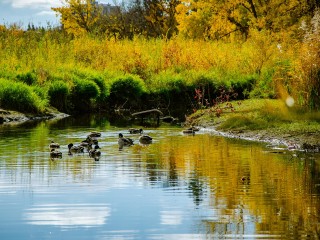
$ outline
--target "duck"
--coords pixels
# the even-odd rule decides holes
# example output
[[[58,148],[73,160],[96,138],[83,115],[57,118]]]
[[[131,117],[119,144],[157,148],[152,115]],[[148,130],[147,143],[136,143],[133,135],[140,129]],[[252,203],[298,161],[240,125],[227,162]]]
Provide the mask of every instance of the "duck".
[[[250,176],[242,176],[241,179],[242,182],[249,182],[250,180]]]
[[[139,142],[143,144],[151,144],[153,139],[149,135],[143,134],[145,135],[141,135],[139,138]]]
[[[95,159],[95,161],[99,161],[99,159],[101,155],[101,154],[100,150],[97,150],[101,148],[97,145],[96,144],[93,150],[92,148],[89,152],[89,155],[90,157]]]
[[[79,145],[77,146],[72,143],[71,143],[69,144],[68,145],[69,152],[67,153],[70,155],[72,155],[72,153],[83,153],[84,151],[84,147]]]
[[[91,144],[98,144],[98,140],[97,137],[93,137],[87,136],[87,138],[81,142],[83,143],[83,142]]]
[[[101,137],[101,133],[96,131],[92,131],[91,133],[87,135],[87,137],[96,138],[97,137]]]
[[[53,149],[55,149],[60,148],[60,144],[55,142],[52,140],[51,139],[51,143],[49,145],[50,150]]]
[[[92,143],[89,143],[85,141],[83,141],[78,145],[80,146],[86,149],[87,149],[88,153],[91,148],[92,150]]]
[[[195,132],[198,131],[200,131],[200,128],[198,127],[192,126],[190,127],[186,130],[191,130]]]
[[[192,129],[186,129],[182,131],[183,134],[194,135],[195,135],[195,131]]]
[[[135,142],[130,138],[125,138],[122,133],[119,133],[118,144],[119,144],[119,148],[122,148],[124,146],[130,146],[134,144],[133,142]]]
[[[50,152],[50,157],[53,158],[62,158],[62,153],[59,151],[53,148],[52,148]]]
[[[143,131],[144,130],[140,128],[140,129],[133,128],[129,128],[129,133],[132,134],[139,134],[140,132],[140,135]]]

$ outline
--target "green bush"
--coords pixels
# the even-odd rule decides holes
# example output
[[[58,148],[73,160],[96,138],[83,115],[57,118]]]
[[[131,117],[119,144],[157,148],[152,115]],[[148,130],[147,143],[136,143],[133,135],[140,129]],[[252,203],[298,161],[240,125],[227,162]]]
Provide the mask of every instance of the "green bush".
[[[46,99],[41,99],[34,90],[34,89],[27,85],[23,83],[19,82],[14,82],[4,79],[0,79],[0,106],[4,108],[24,112],[28,112],[39,113],[44,112],[47,105]]]
[[[97,98],[100,94],[100,90],[98,85],[93,81],[85,79],[75,79],[74,82],[73,94],[79,98],[86,101],[86,100],[93,99]]]
[[[70,91],[68,85],[63,81],[59,80],[57,81],[53,81],[49,86],[48,93],[50,101],[50,105],[56,108],[60,111],[67,111],[67,100],[70,93]]]
[[[98,98],[97,96],[97,102],[99,105],[103,105],[106,104],[107,99],[110,94],[110,91],[109,86],[108,86],[103,78],[104,77],[98,76],[93,76],[89,78],[91,80],[97,84],[100,90],[100,94]]]
[[[93,81],[86,79],[80,79],[75,77],[74,80],[74,85],[71,92],[71,101],[73,106],[73,110],[77,112],[82,111],[93,111],[95,108],[95,103],[96,99],[100,96],[100,90],[98,85]]]
[[[31,72],[26,72],[28,73],[19,74],[16,76],[17,80],[22,82],[28,85],[33,85],[37,83],[37,77],[35,73]]]
[[[251,92],[249,93],[249,97],[252,98],[272,99],[276,98],[276,92],[274,83],[273,78],[274,73],[273,70],[269,70],[271,71],[262,72],[262,74],[260,75],[258,80],[253,84]]]
[[[109,99],[109,103],[111,107],[123,107],[128,108],[133,107],[137,107],[141,106],[141,101],[140,97],[146,92],[146,88],[144,82],[138,76],[130,75],[124,75],[126,76],[114,78],[111,82]]]
[[[257,80],[256,76],[243,76],[245,77],[240,77],[236,80],[231,80],[230,86],[234,93],[237,94],[237,99],[242,100],[243,100],[249,97],[249,93],[252,91],[254,86],[257,81],[256,78]]]

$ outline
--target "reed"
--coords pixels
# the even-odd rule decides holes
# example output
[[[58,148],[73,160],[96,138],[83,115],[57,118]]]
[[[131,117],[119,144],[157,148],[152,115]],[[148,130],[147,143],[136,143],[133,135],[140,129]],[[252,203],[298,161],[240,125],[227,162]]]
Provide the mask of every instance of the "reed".
[[[51,86],[49,96],[54,96],[54,92],[65,91],[67,86],[69,93],[64,93],[63,99],[75,109],[79,99],[87,101],[84,105],[87,109],[106,108],[110,101],[115,105],[122,105],[130,96],[125,96],[115,103],[113,90],[116,86],[126,94],[126,89],[118,84],[119,79],[126,79],[130,75],[131,81],[142,83],[132,93],[137,96],[153,95],[154,99],[164,96],[170,96],[170,102],[178,92],[182,90],[188,99],[194,98],[194,89],[200,89],[204,95],[202,100],[207,99],[211,105],[213,100],[218,95],[221,88],[235,90],[240,99],[249,98],[275,98],[279,96],[278,85],[284,85],[283,77],[293,73],[293,69],[301,69],[307,63],[311,64],[312,58],[300,63],[301,68],[293,64],[297,58],[299,47],[282,44],[279,50],[279,45],[267,32],[251,32],[250,38],[245,42],[238,42],[206,41],[186,39],[178,36],[169,40],[153,39],[147,39],[140,37],[135,37],[131,40],[118,40],[103,38],[94,38],[86,35],[76,38],[72,38],[58,29],[37,30],[23,31],[16,27],[0,28],[0,77],[23,82],[29,85]],[[318,99],[317,80],[311,80],[305,71],[304,77],[299,77],[301,83],[295,87],[290,83],[292,89],[304,89],[296,94],[302,99],[299,103],[304,104],[311,99],[314,104],[319,103]],[[58,108],[67,109],[64,104],[54,103],[51,97],[50,103]],[[66,82],[64,87],[59,83],[50,84],[56,80]],[[317,71],[312,71],[313,79],[317,79]],[[290,63],[288,68],[283,68],[286,62]],[[300,87],[304,85],[313,86],[313,88]]]

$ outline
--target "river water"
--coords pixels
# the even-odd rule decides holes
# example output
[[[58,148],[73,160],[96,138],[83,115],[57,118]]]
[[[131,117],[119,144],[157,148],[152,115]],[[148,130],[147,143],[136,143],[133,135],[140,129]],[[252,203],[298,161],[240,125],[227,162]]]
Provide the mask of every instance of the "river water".
[[[0,142],[1,146],[0,159],[0,239],[318,239],[320,235],[320,158],[318,154],[293,153],[286,150],[282,153],[270,151],[266,144],[218,136],[206,130],[201,130],[193,136],[183,135],[181,128],[168,125],[155,128],[148,127],[143,130],[155,139],[151,145],[139,145],[138,135],[129,135],[128,130],[130,126],[111,124],[106,118],[96,117],[68,118],[55,121],[46,121],[15,126],[1,126],[0,131]],[[98,162],[90,158],[88,153],[68,155],[68,143],[80,143],[92,131],[99,131],[103,135],[98,139],[102,154]],[[48,145],[53,140],[61,144],[62,159],[51,159]],[[120,132],[135,140],[135,145],[119,150],[117,139]]]

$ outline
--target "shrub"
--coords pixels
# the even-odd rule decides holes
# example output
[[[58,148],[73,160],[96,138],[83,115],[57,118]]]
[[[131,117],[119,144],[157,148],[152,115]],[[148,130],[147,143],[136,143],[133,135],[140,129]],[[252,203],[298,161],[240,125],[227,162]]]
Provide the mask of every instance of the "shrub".
[[[264,72],[260,75],[258,80],[257,81],[253,81],[252,89],[250,93],[249,91],[249,97],[251,98],[255,98],[272,99],[276,98],[275,82],[273,80],[273,71],[267,71],[269,72]]]
[[[56,108],[60,111],[67,111],[67,100],[70,93],[69,87],[68,86],[64,81],[60,80],[56,81],[53,81],[49,86],[48,93],[50,101],[50,105]]]
[[[73,105],[75,111],[90,111],[94,110],[95,106],[95,101],[100,95],[100,90],[98,85],[93,81],[86,79],[80,79],[75,77],[74,80],[74,85],[71,92],[71,101]]]
[[[89,79],[96,83],[100,90],[100,94],[98,98],[97,96],[97,102],[99,105],[103,105],[106,104],[107,99],[110,94],[110,91],[109,86],[108,86],[103,78],[104,77],[98,76],[93,76],[89,78]]]
[[[257,80],[256,76],[252,75],[253,76],[245,76],[242,78],[236,80],[232,80],[230,83],[230,86],[234,93],[237,94],[237,99],[242,100],[243,100],[248,97],[249,93],[253,90],[254,85],[257,81]]]
[[[193,93],[193,89],[190,89],[184,77],[180,74],[174,73],[170,71],[164,71],[154,77],[153,79],[149,80],[149,84],[150,92],[148,97],[149,101],[150,107],[155,108],[168,109],[172,115],[182,117],[186,114],[187,110],[191,108],[193,101],[193,97],[191,96]]]
[[[37,77],[35,73],[31,72],[26,72],[28,73],[19,74],[16,76],[17,80],[18,80],[28,85],[33,85],[37,83]]]
[[[73,94],[78,97],[81,98],[86,101],[86,100],[93,99],[97,98],[100,94],[100,90],[97,84],[93,81],[85,79],[76,79],[74,82]]]
[[[146,92],[146,88],[144,83],[138,76],[130,75],[124,75],[126,76],[116,78],[112,80],[110,88],[109,104],[113,107],[122,107],[126,105],[126,106],[131,107],[138,107],[138,109],[141,105],[141,101],[140,96],[141,98],[142,94]]]
[[[15,110],[23,112],[32,112],[37,113],[44,112],[47,104],[46,99],[42,100],[33,90],[30,86],[20,82],[13,82],[8,80],[0,79],[0,106],[8,109]]]

